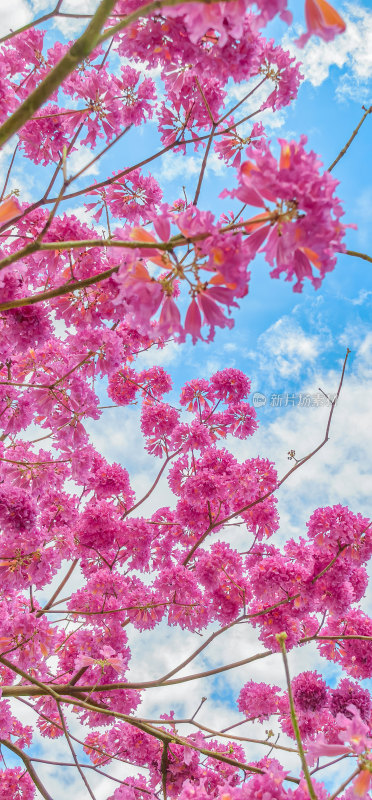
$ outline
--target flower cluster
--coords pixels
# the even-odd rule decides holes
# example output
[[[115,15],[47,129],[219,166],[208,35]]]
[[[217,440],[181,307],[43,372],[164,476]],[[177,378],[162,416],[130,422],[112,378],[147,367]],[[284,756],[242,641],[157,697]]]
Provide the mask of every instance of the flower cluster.
[[[372,676],[372,621],[359,605],[367,587],[367,564],[372,554],[372,531],[369,521],[339,505],[315,510],[298,540],[280,539],[276,492],[280,484],[273,462],[244,448],[258,426],[248,377],[233,365],[187,381],[177,395],[166,369],[151,365],[151,354],[171,340],[212,341],[216,328],[232,328],[234,310],[248,292],[255,253],[263,251],[275,277],[283,273],[299,292],[307,276],[316,288],[344,249],[341,205],[335,196],[336,182],[305,143],[280,141],[279,161],[272,155],[263,122],[245,123],[254,115],[286,107],[296,96],[302,77],[297,60],[261,33],[275,16],[291,22],[286,0],[268,0],[144,5],[140,0],[116,0],[98,32],[95,18],[89,22],[98,46],[56,40],[51,18],[69,16],[60,4],[36,24],[4,37],[0,46],[0,136],[21,108],[8,165],[0,202],[0,671],[3,696],[0,700],[0,800],[51,797],[27,748],[39,746],[38,735],[51,740],[65,737],[89,795],[89,768],[103,774],[112,800],[309,800],[306,782],[289,774],[274,757],[253,755],[244,745],[254,737],[212,729],[193,718],[177,720],[173,712],[149,721],[139,709],[145,691],[184,681],[178,674],[222,634],[254,628],[266,649],[246,659],[278,658],[277,633],[286,632],[287,650],[311,642],[343,671],[336,686],[311,669],[294,676],[291,687],[299,729],[309,760],[338,753],[355,760],[359,773],[345,797],[367,796],[371,766],[371,693],[358,681]],[[279,670],[273,683],[248,680],[237,694],[238,723],[275,726],[295,741],[289,687],[280,688]],[[163,189],[163,154],[190,152],[190,144],[201,164],[193,195]],[[156,657],[167,625],[191,639],[209,633],[193,654],[161,678],[156,671]],[[223,204],[219,218],[204,204],[203,183],[212,156],[223,160],[227,187],[220,199],[239,200],[235,212]],[[305,0],[307,30],[329,41],[345,26],[326,0]],[[92,422],[105,419],[106,408],[118,427],[120,453],[112,464],[106,452],[110,423],[95,436]],[[140,633],[149,639],[152,657],[141,660],[141,680],[129,673]],[[30,201],[15,177],[32,163],[32,192],[46,180],[41,196]],[[143,444],[147,467],[134,476],[121,461]],[[243,662],[226,664],[224,645],[217,650],[220,665],[201,674],[212,676]],[[255,740],[257,746],[282,752],[269,730]],[[317,800],[330,797],[325,785],[313,783]],[[112,154],[115,160],[108,175],[97,171]],[[21,715],[26,707],[36,717],[33,730]],[[143,133],[145,151],[131,163]],[[7,749],[22,766],[5,761]],[[247,207],[259,208],[253,219]]]
[[[295,278],[294,291],[301,292],[305,278],[309,278],[315,288],[319,287],[325,274],[334,268],[336,261],[336,253],[346,249],[342,242],[345,226],[339,221],[343,213],[339,200],[333,194],[338,183],[328,172],[320,173],[320,163],[314,152],[305,152],[306,137],[302,136],[299,143],[280,140],[281,150],[279,162],[273,156],[268,144],[263,142],[259,150],[251,146],[247,151],[249,160],[242,163],[239,174],[239,188],[230,193],[232,197],[236,197],[247,205],[259,207],[262,211],[246,223],[245,229],[249,235],[251,258],[261,248],[270,264],[275,267],[270,273],[273,278],[277,278],[284,272],[288,281]],[[313,268],[317,270],[314,275]]]

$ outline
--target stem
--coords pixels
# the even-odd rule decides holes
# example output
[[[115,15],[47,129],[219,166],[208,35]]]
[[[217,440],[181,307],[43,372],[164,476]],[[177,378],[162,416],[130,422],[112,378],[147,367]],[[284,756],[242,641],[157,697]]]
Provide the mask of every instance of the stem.
[[[65,736],[76,767],[89,794],[92,800],[97,800],[83,772],[76,756],[76,754],[69,735],[60,703],[57,701],[58,711],[60,716],[61,722]]]
[[[39,293],[38,294],[0,304],[0,311],[5,311],[14,308],[33,305],[46,300],[68,294],[78,289],[102,282],[118,271],[118,267],[113,267],[101,273],[79,281],[63,285],[54,289]]]
[[[2,192],[0,198],[0,202],[3,200],[12,169],[17,151],[18,149],[18,143],[17,143],[14,149],[10,164],[7,172]]]
[[[303,771],[311,800],[318,800],[315,792],[306,760],[296,714],[291,687],[290,675],[286,650],[285,641],[287,637],[287,633],[283,632],[275,636],[280,646],[282,654],[286,678],[290,705],[291,720],[297,743]]]
[[[20,33],[24,32],[37,25],[52,18],[58,14],[59,9],[62,4],[63,0],[59,0],[54,10],[28,23],[14,31],[12,31],[8,34],[0,38],[0,45],[4,42],[9,40]]]
[[[193,202],[194,205],[196,205],[198,201],[200,194],[202,183],[204,177],[207,161],[212,143],[214,136],[216,127],[216,123],[213,123],[210,135],[208,141],[206,149],[204,155],[197,186]]]
[[[76,567],[78,563],[78,559],[75,559],[69,569],[65,576],[50,599],[43,608],[36,613],[36,617],[42,616],[43,614],[47,612],[50,607],[54,604],[54,602],[69,579],[72,573]]]
[[[359,251],[346,250],[345,254],[356,257],[360,258],[369,262],[372,263],[372,257],[366,254],[358,252]]]
[[[358,775],[360,771],[359,766],[349,777],[348,779],[344,781],[330,797],[329,800],[334,800],[338,797],[340,793],[342,793],[348,784]]]

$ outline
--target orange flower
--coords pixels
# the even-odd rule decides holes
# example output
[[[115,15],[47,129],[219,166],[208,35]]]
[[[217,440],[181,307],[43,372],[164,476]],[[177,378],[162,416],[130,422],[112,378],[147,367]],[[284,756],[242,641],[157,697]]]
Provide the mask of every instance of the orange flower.
[[[353,783],[353,790],[356,795],[360,797],[365,796],[369,789],[370,784],[371,780],[371,774],[368,770],[362,769],[357,777]]]
[[[20,212],[18,201],[14,197],[10,197],[0,204],[0,223],[5,223],[11,220],[17,216]]]
[[[297,40],[297,44],[302,47],[306,44],[311,35],[318,36],[326,41],[330,41],[334,39],[336,35],[344,32],[346,27],[345,22],[335,9],[325,0],[305,0],[305,15],[308,31]]]

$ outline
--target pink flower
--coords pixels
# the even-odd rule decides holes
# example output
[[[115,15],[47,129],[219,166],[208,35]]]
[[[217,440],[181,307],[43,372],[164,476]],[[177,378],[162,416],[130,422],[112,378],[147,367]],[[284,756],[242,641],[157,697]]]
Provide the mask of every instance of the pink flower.
[[[369,727],[362,719],[357,708],[351,704],[347,707],[351,714],[351,719],[342,714],[338,714],[336,717],[336,722],[340,727],[339,738],[344,741],[349,741],[352,752],[359,754],[371,748],[372,740],[368,737],[369,731]]]
[[[257,683],[252,680],[245,684],[240,693],[238,699],[238,709],[250,719],[257,718],[261,722],[277,712],[278,708],[278,694],[280,690],[278,686],[271,686],[264,683]]]
[[[96,666],[100,666],[102,670],[107,666],[111,666],[118,674],[122,673],[125,668],[126,664],[122,656],[116,654],[115,650],[109,646],[105,646],[99,650],[102,658],[93,658],[84,654],[80,654],[75,660],[75,669],[79,670],[84,667]]]
[[[162,305],[159,320],[158,330],[162,334],[166,336],[178,331],[179,333],[182,329],[180,323],[181,319],[179,310],[171,296],[166,296]]]
[[[281,147],[279,163],[274,158],[267,143],[263,142],[260,151],[251,147],[246,151],[250,159],[242,164],[239,175],[240,186],[230,194],[249,205],[254,205],[265,210],[247,222],[246,229],[249,234],[248,245],[251,259],[259,248],[265,252],[267,261],[275,268],[270,272],[272,278],[278,278],[282,272],[286,273],[286,280],[296,279],[293,289],[297,292],[302,291],[304,278],[308,277],[315,288],[319,287],[326,272],[334,268],[336,261],[336,253],[344,251],[342,240],[346,226],[339,222],[343,212],[338,199],[333,195],[337,184],[328,172],[320,173],[320,163],[314,153],[305,151],[306,137],[301,137],[300,142],[279,140]]]
[[[184,326],[185,334],[189,333],[192,337],[193,345],[201,336],[201,329],[202,321],[201,314],[195,299],[193,298],[188,308],[185,319]]]
[[[316,740],[310,743],[307,748],[307,759],[310,766],[321,756],[331,757],[351,753],[351,747],[341,743],[328,743],[325,738],[323,732],[321,732],[316,739]]]
[[[225,317],[221,309],[213,299],[209,295],[209,291],[207,290],[200,293],[197,297],[198,304],[204,316],[204,323],[209,325],[211,329],[209,339],[213,339],[214,331],[215,326],[232,328],[234,324],[234,321]]]
[[[327,702],[327,690],[325,682],[321,676],[316,672],[306,671],[296,676],[292,681],[292,690],[296,708],[301,711],[309,712],[316,712],[323,709]]]

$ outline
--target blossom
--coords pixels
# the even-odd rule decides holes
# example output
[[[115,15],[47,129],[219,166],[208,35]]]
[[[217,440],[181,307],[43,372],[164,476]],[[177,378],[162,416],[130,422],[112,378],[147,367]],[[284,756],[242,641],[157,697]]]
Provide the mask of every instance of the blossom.
[[[32,779],[24,769],[20,767],[16,767],[12,768],[6,768],[0,771],[0,800],[8,800],[8,798],[12,798],[12,800],[33,800],[35,793],[35,785]]]
[[[211,379],[211,388],[217,399],[224,400],[229,403],[235,403],[240,401],[247,397],[250,392],[250,382],[246,375],[240,370],[232,368],[228,368],[215,373]]]
[[[259,248],[264,251],[270,265],[275,267],[271,272],[271,277],[278,278],[282,272],[286,272],[286,281],[295,277],[294,291],[301,292],[305,278],[309,278],[316,289],[320,286],[325,273],[333,269],[336,262],[336,253],[345,250],[342,242],[345,226],[339,221],[343,213],[339,200],[333,195],[337,184],[328,172],[320,173],[320,163],[313,152],[307,153],[305,149],[306,137],[301,137],[300,142],[280,140],[281,152],[278,164],[265,141],[259,151],[251,147],[246,151],[250,159],[241,165],[239,175],[239,188],[230,193],[232,197],[237,197],[245,203],[265,210],[248,221],[245,227],[251,241],[251,259]],[[318,274],[313,273],[314,267]],[[269,207],[274,202],[274,208]]]
[[[368,796],[367,793],[370,787],[372,779],[372,774],[370,766],[372,762],[369,762],[369,769],[361,769],[358,775],[354,780],[352,784],[352,789],[356,797],[363,797]]]
[[[335,36],[344,32],[346,28],[344,21],[333,6],[328,3],[327,0],[305,0],[305,14],[308,31],[295,42],[302,48],[313,34],[328,42],[333,40]]]
[[[330,699],[329,704],[331,712],[336,716],[339,712],[348,717],[353,716],[347,706],[352,705],[357,708],[363,720],[367,721],[370,716],[372,703],[370,694],[368,690],[363,688],[357,684],[347,679],[342,678],[338,686],[330,691]]]
[[[51,162],[58,163],[64,147],[67,148],[70,143],[69,131],[66,128],[65,116],[61,108],[54,104],[47,104],[32,117],[21,129],[19,133],[20,145],[27,157],[35,163],[45,166]],[[73,115],[76,127],[79,121],[79,116],[71,110],[71,115]],[[70,152],[76,151],[76,147],[72,147]]]
[[[96,666],[100,666],[102,670],[107,666],[111,666],[120,675],[125,669],[126,663],[121,655],[117,654],[113,648],[109,646],[105,646],[99,650],[101,658],[94,658],[84,654],[79,654],[75,661],[75,669],[79,670],[84,667]]]
[[[11,485],[2,483],[0,486],[0,522],[3,529],[8,530],[13,534],[18,534],[30,529],[35,525],[37,514],[37,507],[35,499],[29,493],[25,494],[25,492],[19,488]]]
[[[317,672],[306,671],[295,677],[292,681],[292,690],[296,708],[302,711],[307,711],[316,712],[324,707],[327,702],[327,690],[325,682]]]
[[[307,758],[310,766],[319,758],[323,756],[331,758],[334,758],[335,756],[347,754],[351,752],[351,747],[340,742],[338,743],[330,743],[326,741],[323,733],[320,733],[316,739],[308,744],[307,749]]]
[[[350,753],[360,755],[366,751],[369,751],[372,745],[372,740],[369,736],[369,726],[362,719],[356,707],[350,704],[348,708],[350,712],[350,717],[339,713],[336,718],[339,741],[335,743],[330,743],[326,741],[322,731],[318,736],[308,747],[308,755],[311,763],[321,756],[332,756]]]
[[[245,684],[240,693],[238,699],[238,709],[250,719],[258,718],[261,723],[277,712],[278,708],[278,693],[281,689],[277,686],[272,686],[265,683],[257,683],[252,680]]]

